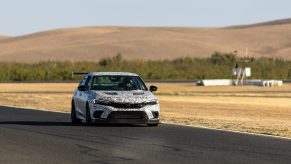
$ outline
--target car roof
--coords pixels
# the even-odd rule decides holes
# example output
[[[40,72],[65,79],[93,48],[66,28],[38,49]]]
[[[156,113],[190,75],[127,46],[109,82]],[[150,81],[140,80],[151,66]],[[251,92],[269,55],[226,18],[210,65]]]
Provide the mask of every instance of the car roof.
[[[139,76],[137,74],[128,72],[91,72],[87,74],[89,74],[95,76],[105,75],[120,76]]]

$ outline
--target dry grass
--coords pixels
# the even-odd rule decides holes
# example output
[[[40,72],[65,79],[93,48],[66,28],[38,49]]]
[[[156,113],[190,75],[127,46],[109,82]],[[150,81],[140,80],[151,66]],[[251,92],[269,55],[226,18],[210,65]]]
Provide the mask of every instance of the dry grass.
[[[291,116],[290,112],[291,112],[289,99],[285,98],[264,98],[234,97],[219,97],[205,96],[201,97],[191,96],[161,96],[160,99],[162,103],[162,113],[163,121],[168,122],[177,122],[189,125],[196,125],[224,129],[254,132],[285,136],[291,136],[291,122],[290,120]]]
[[[93,27],[69,29],[56,30],[16,37],[8,37],[0,40],[0,61],[19,62],[36,62],[46,60],[67,60],[71,61],[90,60],[98,60],[106,56],[121,53],[128,59],[149,59],[153,60],[160,59],[171,59],[183,56],[200,57],[207,57],[215,51],[230,52],[237,50],[240,55],[244,55],[244,48],[248,47],[251,55],[254,56],[281,57],[291,59],[290,36],[291,24],[288,22],[281,25],[273,24],[271,25],[247,26],[243,28],[162,28],[112,27]]]
[[[291,85],[286,84],[281,87],[268,88],[258,87],[199,87],[184,83],[175,84],[169,83],[156,83],[155,85],[159,86],[159,90],[157,94],[161,104],[161,117],[163,122],[170,122],[223,129],[236,130],[291,137],[291,103],[290,99],[291,95]],[[47,84],[0,84],[0,105],[7,105],[45,109],[55,111],[70,111],[70,105],[71,93],[77,84]]]

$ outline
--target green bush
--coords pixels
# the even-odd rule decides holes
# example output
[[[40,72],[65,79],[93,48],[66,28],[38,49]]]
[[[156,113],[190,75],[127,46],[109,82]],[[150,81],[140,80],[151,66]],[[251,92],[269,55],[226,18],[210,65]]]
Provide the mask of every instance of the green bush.
[[[0,63],[0,81],[2,82],[19,81],[17,82],[26,81],[65,81],[78,80],[81,78],[79,77],[72,78],[71,73],[74,72],[103,72],[105,71],[134,72],[140,75],[145,79],[150,80],[186,80],[209,79],[231,78],[231,69],[237,64],[242,67],[249,66],[252,68],[252,79],[291,79],[291,61],[282,59],[266,58],[240,58],[231,53],[227,53],[215,52],[210,58],[193,58],[189,57],[179,58],[172,60],[145,61],[141,60],[127,60],[123,59],[121,53],[113,57],[109,57],[102,59],[98,62],[90,62],[86,61],[78,62],[73,62],[65,61],[67,62],[48,61],[31,64],[17,63]]]

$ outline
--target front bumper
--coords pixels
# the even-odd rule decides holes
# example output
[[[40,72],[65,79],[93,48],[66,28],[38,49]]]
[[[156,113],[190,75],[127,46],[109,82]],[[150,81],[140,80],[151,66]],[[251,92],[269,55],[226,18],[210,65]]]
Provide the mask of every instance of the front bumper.
[[[90,107],[92,122],[99,123],[107,123],[128,124],[158,124],[160,119],[159,120],[160,109],[159,104],[145,106],[141,108],[115,108],[111,106],[107,106],[96,104],[91,104]]]
[[[95,123],[113,124],[159,124],[159,119],[148,120],[138,119],[92,119],[92,122]]]

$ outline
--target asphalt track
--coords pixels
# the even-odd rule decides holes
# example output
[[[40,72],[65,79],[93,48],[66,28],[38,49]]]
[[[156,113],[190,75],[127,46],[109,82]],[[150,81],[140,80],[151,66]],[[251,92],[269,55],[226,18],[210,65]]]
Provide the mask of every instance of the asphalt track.
[[[244,163],[248,164],[273,163],[279,164],[282,163],[291,164],[291,140],[221,131],[162,124],[158,127],[148,127],[135,125],[118,125],[74,126],[69,123],[69,114],[38,111],[4,107],[0,107],[0,163],[15,163],[30,164],[39,163],[43,164],[48,163],[98,163],[102,164],[117,163],[136,163],[140,164],[144,163],[149,164],[156,163],[161,164],[165,163],[170,164],[205,164],[209,163],[236,164]]]

